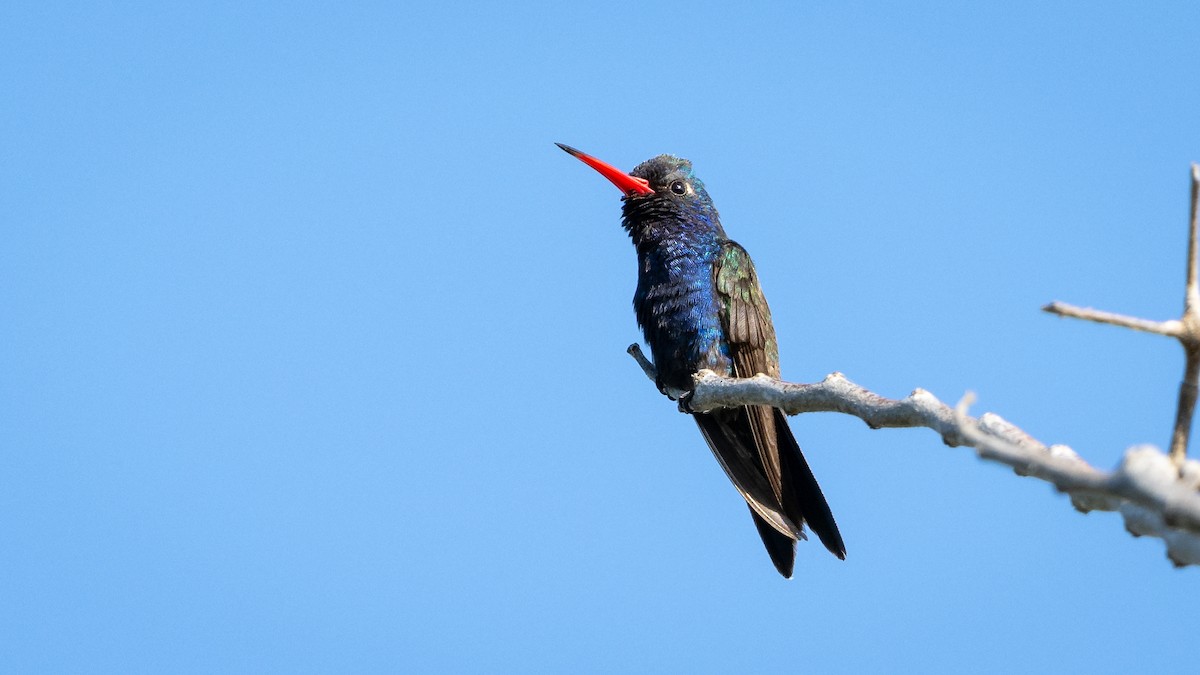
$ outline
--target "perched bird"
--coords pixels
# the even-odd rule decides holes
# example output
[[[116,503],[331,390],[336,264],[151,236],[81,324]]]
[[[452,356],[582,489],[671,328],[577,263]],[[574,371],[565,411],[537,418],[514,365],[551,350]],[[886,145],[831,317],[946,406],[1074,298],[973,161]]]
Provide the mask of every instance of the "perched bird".
[[[623,225],[637,249],[639,275],[633,305],[652,355],[661,388],[692,391],[694,373],[706,368],[724,376],[749,377],[759,373],[778,378],[780,373],[777,342],[769,309],[747,251],[726,236],[715,207],[688,160],[664,154],[643,162],[629,174],[566,145],[556,145],[598,171],[623,191]],[[714,455],[749,506],[755,525],[776,568],[786,579],[792,576],[796,540],[805,539],[803,527],[806,522],[833,554],[844,560],[845,547],[829,507],[781,411],[767,406],[744,406],[692,414]]]

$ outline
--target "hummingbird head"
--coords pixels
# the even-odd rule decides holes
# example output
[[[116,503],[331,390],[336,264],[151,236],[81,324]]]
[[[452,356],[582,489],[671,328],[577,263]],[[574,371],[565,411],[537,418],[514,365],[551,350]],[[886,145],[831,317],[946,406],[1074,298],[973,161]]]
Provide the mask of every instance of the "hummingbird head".
[[[625,199],[627,205],[638,200],[659,201],[662,206],[674,211],[695,213],[710,212],[715,216],[715,209],[702,181],[694,175],[692,165],[689,160],[671,155],[664,154],[643,162],[630,172],[630,176],[644,180],[654,193],[643,195],[628,194]]]
[[[628,174],[604,162],[563,144],[556,145],[591,166],[623,191],[623,223],[637,244],[646,239],[685,230],[698,234],[724,235],[717,212],[701,180],[695,176],[689,160],[669,155],[659,155],[640,164]]]

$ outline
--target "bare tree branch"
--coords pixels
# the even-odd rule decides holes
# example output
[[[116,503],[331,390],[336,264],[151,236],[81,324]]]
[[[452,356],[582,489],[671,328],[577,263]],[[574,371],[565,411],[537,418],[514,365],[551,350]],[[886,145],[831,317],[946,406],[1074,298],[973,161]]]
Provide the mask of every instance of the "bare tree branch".
[[[921,388],[902,399],[891,399],[875,394],[835,372],[816,384],[788,383],[761,375],[746,379],[726,378],[705,370],[695,376],[695,387],[687,406],[693,413],[743,405],[770,405],[791,414],[814,412],[835,412],[857,416],[873,428],[894,427],[927,427],[938,433],[947,445],[974,447],[981,458],[1010,466],[1020,475],[1038,478],[1069,494],[1075,508],[1085,513],[1093,510],[1118,511],[1124,516],[1127,530],[1136,536],[1153,536],[1165,539],[1168,557],[1178,566],[1200,564],[1200,462],[1187,460],[1179,471],[1168,456],[1149,445],[1129,449],[1118,469],[1106,473],[1087,464],[1072,449],[1061,445],[1047,446],[998,416],[988,412],[977,419],[966,415],[969,396],[955,410]],[[654,368],[635,343],[628,349],[651,380],[657,381]]]
[[[1197,216],[1198,198],[1200,198],[1200,164],[1192,163],[1191,170],[1190,212],[1189,242],[1187,260],[1185,308],[1191,309],[1200,304],[1200,283],[1197,272]]]
[[[1056,301],[1042,307],[1043,311],[1064,317],[1075,318],[1133,329],[1138,331],[1179,338],[1183,335],[1183,326],[1180,320],[1155,321],[1137,318],[1085,307],[1080,307]]]
[[[1180,340],[1185,352],[1185,374],[1180,386],[1175,425],[1170,448],[1171,457],[1177,466],[1181,466],[1186,457],[1187,448],[1198,395],[1200,380],[1200,284],[1197,272],[1198,227],[1197,223],[1198,195],[1200,191],[1200,165],[1191,164],[1190,218],[1185,297],[1185,306],[1182,322],[1184,330]]]
[[[1198,230],[1197,215],[1200,192],[1200,164],[1191,164],[1190,213],[1184,311],[1181,319],[1158,322],[1055,302],[1042,307],[1044,311],[1061,316],[1089,320],[1172,337],[1180,342],[1185,352],[1185,373],[1180,385],[1175,421],[1170,446],[1170,458],[1182,476],[1192,423],[1200,389],[1200,304],[1200,281],[1197,269]]]

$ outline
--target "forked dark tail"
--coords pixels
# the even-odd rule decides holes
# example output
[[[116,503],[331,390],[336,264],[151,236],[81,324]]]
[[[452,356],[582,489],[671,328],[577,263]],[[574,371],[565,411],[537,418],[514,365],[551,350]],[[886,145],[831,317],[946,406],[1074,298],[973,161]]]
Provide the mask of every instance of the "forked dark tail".
[[[786,417],[779,409],[773,409],[778,440],[784,490],[784,511],[792,521],[802,518],[830,552],[844,560],[846,555],[845,546],[830,508],[787,423]]]

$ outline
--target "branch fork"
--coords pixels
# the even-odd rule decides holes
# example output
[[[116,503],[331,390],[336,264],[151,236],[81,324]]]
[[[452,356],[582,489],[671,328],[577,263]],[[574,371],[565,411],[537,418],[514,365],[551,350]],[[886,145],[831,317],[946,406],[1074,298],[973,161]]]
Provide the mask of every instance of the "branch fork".
[[[1170,457],[1177,469],[1182,472],[1187,452],[1191,427],[1200,387],[1200,282],[1197,269],[1198,228],[1197,217],[1200,188],[1200,163],[1191,166],[1191,196],[1184,311],[1180,319],[1157,322],[1054,301],[1043,307],[1044,311],[1060,316],[1087,320],[1170,337],[1179,341],[1185,351],[1185,371],[1180,386],[1176,415],[1170,446]]]

